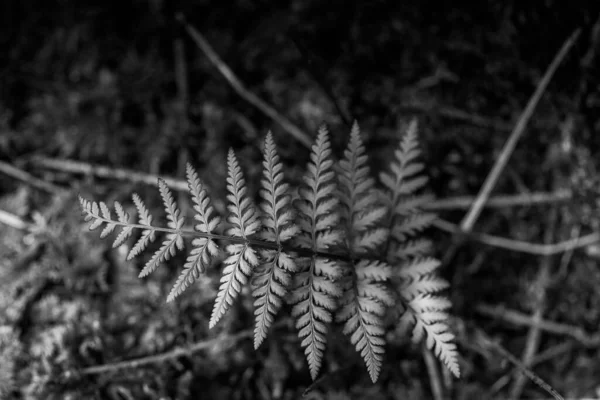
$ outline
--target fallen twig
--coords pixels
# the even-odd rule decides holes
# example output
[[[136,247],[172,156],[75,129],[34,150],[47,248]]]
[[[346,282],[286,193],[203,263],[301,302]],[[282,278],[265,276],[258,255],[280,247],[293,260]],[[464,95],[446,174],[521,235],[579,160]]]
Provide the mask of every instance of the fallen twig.
[[[158,178],[163,179],[167,184],[171,188],[178,191],[188,191],[188,186],[186,181],[165,176],[142,173],[128,169],[113,168],[100,165],[96,165],[72,160],[61,160],[44,157],[36,157],[28,161],[36,166],[59,171],[78,174],[90,175],[102,178],[120,180],[135,183],[141,183],[152,186],[158,186]]]
[[[437,219],[432,223],[436,228],[451,233],[462,236],[465,238],[491,246],[517,252],[541,256],[546,256],[558,254],[568,251],[588,246],[600,241],[600,233],[595,233],[553,244],[540,244],[510,239],[478,232],[463,232],[457,225],[441,219]]]
[[[503,208],[521,206],[530,206],[544,204],[550,204],[567,201],[572,198],[572,192],[569,190],[559,190],[555,192],[540,192],[512,195],[501,195],[489,198],[484,206],[487,208]],[[469,209],[476,199],[472,196],[457,196],[444,199],[435,200],[424,206],[424,208],[437,211],[450,210]]]
[[[207,349],[216,344],[226,342],[236,343],[244,339],[252,337],[254,333],[253,330],[245,330],[235,334],[222,337],[218,337],[198,342],[187,347],[177,348],[170,351],[154,355],[113,363],[88,367],[78,371],[78,375],[92,375],[119,371],[125,369],[133,369],[151,364],[159,363],[180,357],[189,356],[199,351]]]
[[[580,30],[578,29],[570,35],[561,48],[548,68],[517,122],[508,140],[505,144],[495,164],[486,179],[474,203],[460,225],[461,229],[468,232],[473,226],[480,214],[483,208],[515,148],[517,143],[524,131],[537,105],[559,65],[566,56],[579,35]]]
[[[434,103],[416,102],[412,102],[410,103],[401,104],[397,107],[397,111],[404,113],[408,111],[418,111],[437,114],[443,117],[454,120],[470,124],[481,128],[490,129],[502,132],[511,132],[512,126],[506,122],[494,120],[483,116],[453,107]]]
[[[594,348],[600,346],[600,334],[589,334],[580,327],[544,320],[540,320],[537,324],[541,330],[557,335],[570,337],[574,339],[582,345],[589,348]],[[502,306],[495,306],[486,304],[476,305],[476,311],[481,314],[486,316],[504,321],[517,326],[532,326],[536,323],[531,316],[525,314],[515,310],[508,309]]]
[[[546,71],[543,77],[518,120],[516,125],[484,183],[474,203],[460,225],[462,231],[470,231],[480,214],[482,210],[515,148],[518,141],[522,135],[537,105],[559,65],[566,56],[579,35],[580,30],[578,29],[569,36]]]
[[[20,180],[33,187],[44,191],[53,194],[61,194],[66,192],[66,190],[62,188],[40,179],[12,165],[2,161],[0,161],[0,172],[5,174],[16,179]]]
[[[494,350],[516,367],[520,372],[526,376],[542,389],[558,400],[564,400],[564,398],[554,389],[541,378],[524,365],[513,355],[501,345],[490,339],[479,329],[478,332],[477,342],[486,349]]]
[[[542,332],[540,325],[546,304],[546,291],[549,284],[552,264],[552,260],[551,256],[546,256],[542,259],[534,284],[535,289],[533,292],[533,304],[534,310],[531,316],[532,324],[529,328],[525,347],[522,353],[521,362],[526,368],[531,368],[531,363],[539,348]],[[520,399],[527,380],[525,375],[515,372],[510,391],[510,398],[515,399]],[[546,228],[544,236],[544,242],[549,243],[553,240],[557,223],[558,215],[558,210],[555,206],[550,215],[548,225]]]
[[[248,90],[242,82],[219,56],[200,32],[186,22],[184,16],[179,13],[178,18],[192,39],[218,70],[236,92],[243,98],[277,123],[290,134],[308,148],[312,145],[312,138],[292,122],[260,98]]]
[[[33,229],[35,225],[31,223],[24,220],[16,215],[10,213],[0,209],[0,223],[5,225],[10,226],[16,229],[29,231]]]

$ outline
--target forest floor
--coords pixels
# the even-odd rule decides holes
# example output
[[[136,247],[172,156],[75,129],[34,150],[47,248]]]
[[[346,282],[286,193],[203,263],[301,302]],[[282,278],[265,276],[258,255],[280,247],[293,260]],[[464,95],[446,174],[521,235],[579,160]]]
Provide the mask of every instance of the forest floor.
[[[0,47],[5,59],[0,74],[0,399],[371,399],[409,399],[600,398],[600,176],[600,18],[600,7],[528,6],[512,0],[500,6],[490,0],[474,8],[370,2],[322,2],[293,0],[274,5],[235,1],[235,7],[180,1],[177,11],[157,0],[97,6],[71,0],[45,14],[38,11],[40,0],[0,5]],[[313,384],[289,311],[282,312],[271,335],[256,352],[253,347],[253,299],[245,291],[230,313],[209,331],[209,321],[222,267],[216,264],[173,302],[164,302],[185,258],[178,255],[146,279],[137,278],[144,261],[125,261],[127,251],[89,231],[81,212],[78,196],[110,204],[119,200],[132,215],[131,194],[136,192],[157,215],[163,213],[156,179],[166,178],[186,216],[192,215],[185,179],[186,162],[194,165],[215,201],[215,210],[225,216],[227,151],[235,150],[253,196],[259,191],[263,138],[271,130],[291,186],[299,184],[309,157],[309,147],[321,123],[329,126],[335,157],[341,157],[354,119],[360,126],[375,173],[388,166],[406,124],[417,119],[422,156],[434,201],[426,206],[440,217],[426,233],[432,239],[452,304],[451,326],[459,349],[461,377],[455,380],[429,352],[392,329],[386,333],[386,352],[379,381],[373,384],[361,359],[338,328],[332,330],[320,378]],[[181,10],[189,26],[175,15]]]

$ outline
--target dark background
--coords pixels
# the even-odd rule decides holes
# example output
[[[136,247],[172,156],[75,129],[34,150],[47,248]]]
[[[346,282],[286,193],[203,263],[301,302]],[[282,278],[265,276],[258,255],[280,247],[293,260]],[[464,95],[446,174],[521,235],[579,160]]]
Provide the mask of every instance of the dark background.
[[[128,262],[95,234],[85,234],[75,195],[80,193],[95,200],[124,201],[136,190],[158,214],[161,205],[155,188],[123,181],[45,169],[35,160],[42,156],[183,178],[186,160],[195,165],[221,208],[225,197],[225,157],[230,146],[236,151],[254,194],[261,175],[261,141],[271,129],[292,185],[300,180],[309,149],[234,91],[174,18],[181,12],[249,89],[312,136],[322,122],[330,126],[335,153],[341,155],[353,119],[359,121],[376,173],[388,164],[406,122],[416,116],[431,189],[440,200],[476,195],[539,81],[563,42],[579,27],[581,34],[554,76],[495,189],[497,195],[563,191],[569,194],[569,202],[486,209],[475,226],[475,231],[530,242],[558,242],[597,230],[600,89],[599,1],[483,1],[479,2],[399,1],[77,1],[7,0],[0,2],[0,160],[70,191],[67,195],[48,194],[6,174],[0,174],[0,208],[28,221],[44,221],[53,235],[38,235],[7,227],[1,231],[0,352],[0,395],[11,399],[62,398],[199,398],[298,398],[311,381],[293,328],[275,331],[257,353],[248,342],[126,372],[63,379],[64,372],[168,350],[206,338],[218,274],[215,270],[171,304],[165,306],[166,291],[179,269],[178,259],[146,281],[136,279],[138,265]],[[476,236],[449,255],[450,235],[431,229],[437,255],[445,261],[441,272],[450,280],[463,377],[448,388],[449,398],[505,398],[513,392],[514,370],[501,355],[478,348],[476,337],[483,332],[519,358],[528,342],[528,325],[481,313],[483,305],[501,305],[527,318],[536,310],[542,310],[542,318],[591,335],[599,328],[600,282],[595,247],[545,258],[478,244]],[[373,386],[361,361],[345,338],[330,342],[324,373],[349,365],[343,376],[330,373],[309,395],[316,399],[377,398],[430,398],[432,383],[418,348],[391,330],[382,376]],[[600,361],[597,343],[543,329],[536,352],[547,355],[531,368],[566,397],[597,396]],[[251,299],[247,296],[212,334],[223,335],[252,327]],[[441,208],[440,217],[458,224],[467,210]],[[538,398],[544,394],[531,382],[523,388],[522,398]],[[550,280],[538,289],[540,268],[549,270]]]

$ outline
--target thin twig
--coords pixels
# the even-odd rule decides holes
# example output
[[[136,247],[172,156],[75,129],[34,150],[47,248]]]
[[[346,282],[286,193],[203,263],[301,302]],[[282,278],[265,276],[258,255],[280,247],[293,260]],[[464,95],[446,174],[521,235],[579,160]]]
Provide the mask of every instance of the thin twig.
[[[554,389],[541,378],[524,365],[513,355],[500,344],[488,338],[486,333],[479,329],[477,331],[477,341],[484,349],[493,350],[500,354],[503,358],[507,360],[512,364],[537,385],[551,395],[557,400],[564,400],[564,398]]]
[[[248,90],[242,82],[219,56],[200,32],[186,22],[184,16],[180,14],[178,18],[192,39],[231,86],[241,97],[254,106],[277,123],[286,131],[309,149],[312,144],[312,138],[292,122],[260,98]]]
[[[16,179],[20,180],[33,187],[44,191],[53,194],[61,194],[66,192],[66,190],[62,188],[40,179],[12,165],[2,161],[0,161],[0,172],[5,174]]]
[[[552,334],[571,337],[582,345],[588,348],[594,348],[600,346],[600,334],[596,334],[592,335],[588,333],[580,327],[545,320],[541,320],[536,323],[541,330]],[[515,310],[508,309],[502,306],[495,306],[486,304],[476,305],[476,311],[481,314],[490,317],[504,321],[517,326],[525,326],[530,327],[536,324],[532,317]]]
[[[252,337],[254,333],[253,330],[245,330],[238,333],[221,337],[221,336],[211,339],[202,341],[183,348],[177,348],[173,350],[158,354],[114,363],[87,367],[77,372],[81,375],[92,375],[119,371],[125,369],[133,369],[152,364],[159,363],[184,356],[189,356],[199,351],[205,350],[217,344],[225,342],[232,342],[229,344],[234,344],[242,340]]]
[[[72,160],[61,160],[44,157],[35,157],[28,161],[35,166],[64,172],[95,176],[101,178],[112,179],[137,183],[141,183],[152,186],[158,186],[158,178],[163,179],[170,188],[179,191],[188,191],[188,186],[185,180],[170,178],[170,177],[151,174],[141,173],[134,170],[117,168],[112,168],[100,165],[96,165]]]
[[[437,114],[443,117],[454,120],[470,124],[481,128],[490,129],[502,132],[510,132],[512,127],[511,125],[502,121],[495,120],[473,113],[453,107],[440,104],[433,102],[413,102],[400,104],[395,110],[401,113],[405,113],[408,111],[417,111]]]
[[[513,195],[499,195],[494,197],[490,197],[485,204],[485,208],[504,208],[522,206],[529,206],[545,204],[551,204],[568,201],[572,198],[572,192],[569,190],[558,190],[555,192],[537,192]],[[471,196],[457,196],[444,199],[435,200],[425,205],[424,209],[439,211],[452,210],[469,209],[475,201],[475,197]]]
[[[534,299],[533,304],[534,310],[531,318],[533,323],[529,328],[525,347],[522,354],[521,363],[529,369],[533,359],[539,348],[542,334],[540,326],[546,305],[546,293],[550,280],[552,261],[551,256],[545,256],[542,260],[534,284]],[[515,371],[513,383],[510,390],[510,398],[517,400],[520,399],[528,377]],[[555,234],[558,216],[558,208],[554,207],[550,215],[548,224],[544,236],[544,243],[551,243]]]
[[[490,246],[517,252],[541,256],[547,256],[554,255],[584,247],[600,242],[600,233],[595,233],[553,244],[541,244],[509,239],[483,233],[473,232],[462,232],[457,225],[441,219],[437,219],[432,223],[435,227],[443,231],[461,236],[465,239],[476,241]]]
[[[515,148],[517,143],[524,131],[537,105],[559,65],[566,56],[579,35],[581,29],[578,29],[570,35],[561,48],[548,68],[523,112],[519,118],[517,123],[491,171],[487,177],[473,205],[461,223],[460,226],[463,231],[470,231],[480,214],[482,210]]]
[[[544,351],[539,353],[534,358],[531,363],[532,366],[542,363],[557,357],[567,352],[571,352],[576,345],[576,342],[572,341],[566,341],[564,342],[549,348]]]
[[[495,186],[506,166],[510,157],[514,151],[517,143],[524,131],[537,105],[556,70],[574,43],[580,31],[576,30],[567,40],[563,45],[546,71],[544,75],[520,116],[492,169],[487,176],[475,200],[462,220],[460,224],[460,230],[468,234],[472,229],[476,221],[479,217]],[[442,257],[442,264],[447,265],[455,255],[464,238],[455,238]]]
[[[14,214],[7,212],[3,210],[0,210],[0,223],[5,225],[10,226],[16,229],[29,231],[33,229],[35,225],[31,223],[26,221]]]

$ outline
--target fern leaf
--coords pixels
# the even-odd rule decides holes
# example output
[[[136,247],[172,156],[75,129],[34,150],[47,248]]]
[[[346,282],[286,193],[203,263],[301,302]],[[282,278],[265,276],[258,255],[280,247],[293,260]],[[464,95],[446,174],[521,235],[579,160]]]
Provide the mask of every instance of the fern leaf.
[[[107,205],[103,202],[98,203],[89,201],[80,196],[79,197],[80,205],[84,213],[86,222],[92,221],[89,228],[90,230],[94,230],[101,226],[105,222],[107,225],[101,234],[102,238],[113,232],[116,226],[120,225],[122,229],[120,233],[117,236],[112,246],[115,248],[123,244],[129,237],[134,229],[128,223],[129,216],[124,210],[120,203],[115,201],[114,205],[117,213],[119,225],[118,223],[112,219],[110,211]]]
[[[229,255],[224,263],[225,267],[222,274],[220,287],[217,295],[208,328],[213,328],[231,306],[250,277],[254,268],[258,266],[259,262],[257,255],[253,248],[249,246],[249,242],[247,241],[243,244],[236,244],[228,245],[226,249]],[[227,186],[229,193],[227,197],[229,201],[228,208],[230,212],[228,219],[232,226],[228,231],[229,235],[243,238],[255,234],[260,227],[260,222],[255,208],[246,194],[247,190],[243,175],[232,148],[228,155],[228,171]]]
[[[159,178],[158,181],[159,186],[159,190],[161,195],[167,216],[167,223],[168,227],[174,230],[181,230],[184,223],[184,218],[180,217],[180,212],[178,209],[172,194],[165,181]]]
[[[415,298],[408,303],[407,311],[403,315],[399,323],[399,329],[406,329],[407,326],[414,325],[412,338],[414,342],[419,342],[426,337],[426,345],[428,349],[433,350],[435,354],[458,379],[460,376],[460,368],[458,362],[458,353],[456,345],[454,342],[455,338],[446,322],[448,318],[446,310],[450,308],[450,302],[444,298],[428,295],[422,295]]]
[[[122,229],[115,239],[112,246],[116,248],[122,245],[131,235],[133,231],[133,226],[129,226],[129,215],[125,211],[123,207],[119,202],[115,201],[114,204],[115,210],[117,214],[119,222],[122,224]]]
[[[312,257],[300,272],[294,276],[294,290],[290,291],[289,302],[294,305],[292,309],[292,317],[296,318],[296,328],[307,358],[312,379],[315,380],[319,372],[326,345],[326,338],[328,329],[327,324],[332,322],[332,313],[336,305],[334,298],[340,297],[342,293],[340,289],[333,281],[341,276],[332,261],[323,259],[319,257]]]
[[[155,271],[161,263],[165,262],[175,255],[177,250],[182,250],[184,246],[181,230],[184,223],[184,218],[180,217],[180,213],[175,202],[172,194],[165,181],[161,179],[158,180],[159,188],[167,216],[167,225],[173,231],[167,234],[165,239],[162,243],[161,247],[157,250],[149,261],[145,265],[139,275],[140,278],[144,277]],[[116,207],[118,213],[120,209]]]
[[[186,289],[193,284],[206,269],[211,261],[211,257],[215,257],[220,253],[217,245],[212,239],[204,237],[193,239],[192,244],[193,247],[184,265],[184,268],[170,292],[167,298],[167,302],[172,301]],[[188,163],[186,167],[186,172],[189,190],[191,194],[194,205],[193,207],[196,212],[194,217],[199,223],[194,226],[195,231],[211,234],[218,225],[221,219],[215,214],[214,208],[210,205],[210,200],[206,191],[203,187],[197,173],[192,166]]]
[[[264,151],[262,188],[259,193],[263,199],[261,203],[261,207],[263,214],[262,222],[267,231],[267,239],[280,243],[293,237],[298,233],[299,229],[293,222],[294,218],[293,210],[291,208],[291,199],[289,193],[289,185],[283,181],[282,165],[279,159],[271,133],[269,132],[265,140],[265,147]]]
[[[131,196],[136,207],[138,214],[139,224],[149,227],[141,232],[143,233],[127,255],[127,261],[132,260],[132,259],[146,250],[150,243],[151,243],[156,239],[155,230],[151,225],[153,218],[141,198],[135,193]]]
[[[184,269],[180,274],[177,280],[173,286],[167,298],[167,302],[171,302],[182,293],[197,280],[204,271],[206,265],[208,265],[211,261],[211,256],[218,255],[219,251],[217,246],[212,240],[205,238],[195,238],[192,242],[193,247],[184,265]]]
[[[216,214],[214,209],[211,204],[210,199],[207,192],[203,186],[199,178],[197,173],[189,162],[186,167],[186,172],[188,185],[194,205],[193,207],[196,212],[194,217],[199,223],[193,228],[199,232],[210,233],[214,232],[215,228],[220,224],[220,217]]]
[[[99,210],[98,205],[96,202],[92,203],[92,207],[91,211],[95,218],[92,222],[89,227],[90,230],[95,230],[99,227],[101,226],[104,221],[100,215],[99,214]]]
[[[293,203],[299,212],[299,226],[302,233],[299,238],[301,246],[315,250],[326,250],[342,241],[342,233],[338,228],[340,217],[338,207],[339,201],[335,196],[337,189],[331,156],[331,149],[326,127],[321,127],[315,143],[312,147],[310,158],[307,168],[308,172],[303,178],[304,182],[298,189],[299,199]]]
[[[228,234],[234,236],[245,238],[250,235],[254,234],[260,226],[260,222],[256,210],[249,199],[246,194],[247,190],[245,180],[238,162],[232,149],[230,149],[228,155],[228,167],[227,188],[229,192],[227,196],[229,202],[228,209],[230,212],[228,220],[233,226],[229,229]]]
[[[253,296],[256,298],[254,303],[255,309],[255,319],[254,344],[255,350],[259,347],[265,339],[274,320],[283,303],[283,298],[287,295],[289,287],[292,281],[292,277],[291,273],[295,272],[297,268],[295,261],[288,255],[284,252],[276,251],[265,251],[263,258],[268,260],[257,269],[252,281],[254,287]]]
[[[405,135],[404,135],[399,148],[395,152],[395,159],[391,166],[391,173],[384,172],[380,174],[380,180],[387,190],[390,201],[394,208],[402,196],[413,193],[427,182],[419,174],[424,170],[424,165],[416,161],[420,154],[417,135],[417,124],[415,119],[410,123]],[[413,182],[408,184],[407,189],[403,186],[413,179],[417,179],[417,183]],[[418,177],[414,178],[415,174]]]
[[[221,283],[215,302],[213,310],[209,324],[209,328],[213,328],[231,306],[248,280],[253,268],[257,266],[259,262],[256,254],[253,249],[246,244],[232,244],[227,246],[228,257],[224,262],[225,267],[222,274]]]
[[[349,271],[344,280],[344,295],[341,301],[341,307],[336,316],[337,321],[344,323],[344,333],[350,337],[351,342],[363,358],[373,383],[377,380],[380,372],[385,343],[384,339],[383,318],[387,304],[392,303],[390,295],[381,283],[389,278],[391,269],[387,264],[364,260],[351,263],[353,270]],[[387,241],[389,234],[388,230],[381,227],[383,218],[388,214],[386,208],[379,202],[369,170],[367,157],[356,121],[352,128],[348,146],[340,163],[341,174],[340,176],[341,196],[347,229],[347,246],[351,255],[363,255],[373,251]]]
[[[107,205],[103,202],[99,203],[103,219],[107,221],[112,221],[112,218],[110,210]],[[113,232],[116,226],[116,224],[112,222],[107,222],[106,226],[101,233],[99,237],[103,239]],[[102,220],[97,220],[96,222],[100,221],[101,224]]]
[[[373,382],[377,381],[381,368],[385,342],[384,337],[385,333],[383,319],[387,306],[393,305],[393,299],[384,286],[379,283],[384,282],[390,277],[391,269],[388,265],[367,260],[360,260],[355,267],[355,281],[345,292],[341,301],[342,305],[336,316],[337,321],[344,323],[343,333],[350,336],[350,341],[363,358],[370,376]]]
[[[327,324],[332,321],[332,313],[336,306],[335,298],[340,297],[342,293],[340,287],[333,282],[341,277],[341,269],[335,262],[314,255],[309,261],[301,264],[300,272],[294,276],[294,288],[290,293],[289,300],[292,305],[292,314],[297,320],[296,325],[301,343],[308,361],[311,377],[316,380],[321,365],[326,343]],[[299,199],[294,202],[298,211],[301,233],[298,239],[299,244],[314,251],[324,251],[343,242],[343,233],[338,228],[340,217],[338,208],[339,202],[336,197],[337,189],[327,128],[321,126],[315,143],[312,147],[310,158],[303,184],[299,187]]]
[[[412,121],[409,126],[391,165],[391,173],[381,173],[381,181],[387,190],[387,199],[392,215],[392,227],[387,257],[388,261],[403,264],[393,279],[401,301],[401,315],[398,328],[402,330],[412,327],[412,339],[417,342],[426,337],[426,344],[436,355],[455,375],[459,377],[458,355],[453,335],[447,325],[450,302],[444,297],[435,295],[449,286],[448,282],[436,275],[436,270],[439,266],[439,261],[425,255],[428,242],[414,237],[432,224],[436,217],[433,213],[422,212],[422,207],[430,200],[430,196],[416,194],[428,181],[422,174],[424,166],[416,160],[420,154],[418,146],[416,121]]]
[[[380,227],[380,223],[387,213],[385,207],[378,202],[377,193],[374,189],[375,181],[371,178],[368,160],[360,134],[358,124],[355,122],[352,128],[348,146],[340,163],[341,175],[340,174],[341,198],[345,212],[345,218],[347,222],[347,236],[351,252],[359,254],[376,248],[385,242],[387,238],[387,230]]]
[[[261,207],[263,213],[262,222],[265,229],[265,238],[280,244],[296,235],[300,229],[293,223],[293,215],[288,185],[283,182],[282,166],[279,160],[271,133],[269,132],[265,140],[262,187],[260,193],[262,198]],[[264,251],[263,256],[268,261],[258,268],[252,282],[254,288],[253,292],[256,318],[254,344],[255,348],[259,347],[266,337],[275,317],[282,305],[282,298],[287,294],[291,279],[291,273],[297,271],[296,262],[279,248],[275,251]]]

